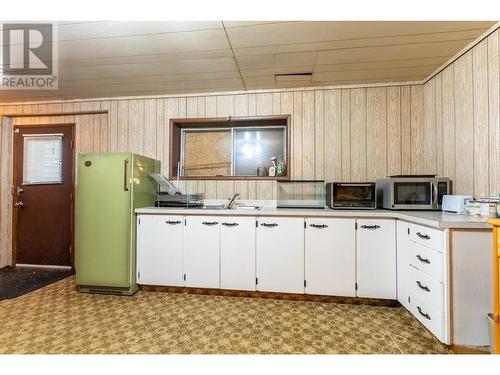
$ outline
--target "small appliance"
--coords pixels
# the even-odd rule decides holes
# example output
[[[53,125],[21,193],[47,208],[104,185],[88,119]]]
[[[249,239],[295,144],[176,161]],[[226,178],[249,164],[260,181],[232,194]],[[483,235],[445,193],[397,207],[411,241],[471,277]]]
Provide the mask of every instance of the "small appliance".
[[[467,207],[468,202],[472,200],[472,195],[444,195],[442,199],[442,211],[457,213],[466,213]]]
[[[328,206],[333,209],[376,209],[377,206],[376,201],[376,184],[373,182],[332,182],[327,184],[327,193],[326,198]]]
[[[445,177],[436,177],[436,175],[394,175],[385,179],[377,180],[377,191],[378,201],[382,208],[397,210],[441,210],[442,196],[451,194],[451,183],[449,178]]]

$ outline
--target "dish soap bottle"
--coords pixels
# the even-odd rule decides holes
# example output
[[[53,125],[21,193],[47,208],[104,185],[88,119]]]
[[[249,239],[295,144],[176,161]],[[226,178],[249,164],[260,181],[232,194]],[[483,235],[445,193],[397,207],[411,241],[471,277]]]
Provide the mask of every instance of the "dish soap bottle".
[[[280,155],[278,158],[277,163],[276,170],[276,174],[277,176],[281,176],[285,174],[285,168],[284,163]]]
[[[272,177],[276,176],[276,157],[272,157],[271,160],[271,165],[268,171],[268,174],[271,178]]]

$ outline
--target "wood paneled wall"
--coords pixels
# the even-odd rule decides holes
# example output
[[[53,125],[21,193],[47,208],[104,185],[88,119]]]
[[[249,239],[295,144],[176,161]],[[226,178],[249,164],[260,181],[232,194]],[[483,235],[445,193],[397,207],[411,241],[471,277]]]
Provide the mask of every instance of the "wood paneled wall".
[[[423,159],[425,170],[449,177],[453,180],[455,194],[471,194],[476,197],[500,194],[500,161],[499,76],[500,72],[499,55],[499,31],[498,29],[430,80],[424,84],[424,106],[425,110],[424,129],[425,136],[422,143],[424,148]]]
[[[0,107],[0,113],[20,114],[33,113],[58,113],[94,110],[109,110],[108,115],[59,116],[43,117],[14,117],[14,125],[76,122],[76,153],[85,152],[132,151],[162,160],[163,173],[168,173],[168,126],[170,118],[186,118],[228,116],[247,116],[281,114],[292,114],[291,166],[293,179],[315,179],[357,181],[372,180],[391,174],[423,171],[425,163],[420,160],[425,155],[421,144],[423,124],[423,89],[419,86],[392,86],[384,87],[320,90],[308,91],[304,90],[262,93],[156,99],[147,99],[77,102],[43,105],[7,106]],[[186,190],[205,192],[208,198],[225,197],[235,191],[250,199],[269,199],[274,197],[275,191],[274,182],[233,181],[197,181],[184,182]]]
[[[329,181],[359,181],[372,180],[396,173],[416,173],[424,171],[425,165],[422,158],[426,155],[421,144],[423,127],[423,86],[399,86],[285,91],[179,97],[70,102],[51,104],[12,105],[0,106],[0,114],[61,114],[60,116],[12,117],[14,125],[61,123],[76,123],[76,152],[104,152],[131,151],[159,159],[162,163],[163,173],[168,176],[168,127],[170,118],[182,118],[291,114],[291,163],[293,179],[323,179]],[[243,199],[275,199],[277,184],[271,181],[225,181],[203,180],[182,182],[181,188],[188,192],[203,192],[207,198],[226,198],[238,192]],[[10,233],[10,211],[11,161],[10,155],[2,149],[4,170],[1,181],[3,188],[0,198],[3,233]],[[63,115],[67,113],[107,109],[108,114],[90,115]],[[2,147],[10,146],[11,136],[9,131],[5,131]]]

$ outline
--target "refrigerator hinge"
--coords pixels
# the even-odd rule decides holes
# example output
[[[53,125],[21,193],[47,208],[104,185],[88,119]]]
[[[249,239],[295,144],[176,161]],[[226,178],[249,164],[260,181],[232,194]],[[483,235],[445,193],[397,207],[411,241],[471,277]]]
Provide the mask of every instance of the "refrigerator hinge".
[[[140,279],[140,270],[138,273],[138,279]]]
[[[257,228],[258,226],[258,220],[256,220],[255,225]]]
[[[255,284],[258,285],[258,278],[255,279]]]
[[[408,298],[408,303],[411,303],[411,299],[409,295]]]
[[[357,292],[358,288],[358,284],[359,283],[355,282],[355,289]]]
[[[304,221],[304,229],[306,229],[307,225],[306,221]]]
[[[308,287],[307,286],[307,283],[305,279],[304,281],[304,288]]]
[[[185,217],[184,221],[185,227],[187,224],[187,220]]]
[[[183,280],[186,281],[186,274],[183,274]]]
[[[141,225],[141,219],[139,216],[138,221],[138,225]]]
[[[355,225],[355,230],[359,229],[358,228],[358,224],[356,220]]]
[[[409,227],[407,228],[408,234],[409,236],[410,233],[410,228]]]

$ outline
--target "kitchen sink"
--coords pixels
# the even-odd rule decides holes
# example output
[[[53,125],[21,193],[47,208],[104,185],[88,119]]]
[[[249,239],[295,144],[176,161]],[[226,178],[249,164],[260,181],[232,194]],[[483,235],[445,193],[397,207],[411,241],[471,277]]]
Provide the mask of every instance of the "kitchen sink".
[[[258,210],[261,208],[258,206],[238,206],[231,208],[229,208],[224,205],[205,205],[207,206],[199,207],[192,207],[194,208],[204,210],[216,210],[233,209],[231,210],[238,209],[243,209]]]

